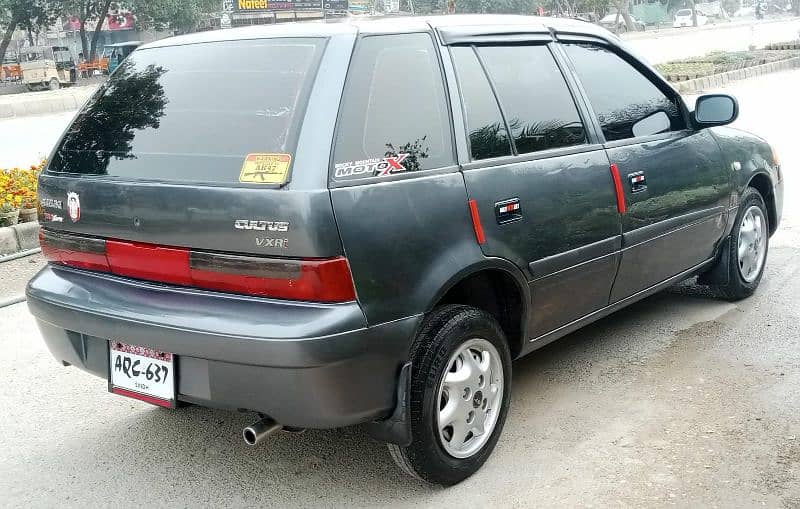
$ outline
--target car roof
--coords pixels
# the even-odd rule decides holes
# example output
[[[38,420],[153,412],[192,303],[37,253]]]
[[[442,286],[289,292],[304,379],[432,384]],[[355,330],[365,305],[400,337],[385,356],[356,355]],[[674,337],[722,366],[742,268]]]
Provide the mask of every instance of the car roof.
[[[138,46],[143,44],[142,41],[126,41],[128,42],[123,42],[105,45],[105,47],[109,47],[112,48],[117,47]]]
[[[566,18],[512,15],[459,14],[455,15],[412,16],[351,16],[326,20],[253,26],[201,32],[167,38],[142,45],[141,50],[160,47],[213,42],[282,37],[326,37],[355,33],[382,34],[427,31],[431,29],[443,30],[468,27],[475,32],[498,33],[509,33],[515,31],[516,27],[524,28],[525,33],[542,33],[559,32],[595,36],[614,42],[619,40],[605,28],[584,21]]]

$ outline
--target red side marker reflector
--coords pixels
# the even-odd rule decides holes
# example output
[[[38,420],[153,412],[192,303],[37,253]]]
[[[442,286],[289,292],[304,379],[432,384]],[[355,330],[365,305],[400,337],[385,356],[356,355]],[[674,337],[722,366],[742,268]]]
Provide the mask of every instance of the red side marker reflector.
[[[477,242],[481,245],[485,243],[485,237],[483,229],[481,223],[476,201],[473,199],[471,199],[467,202],[469,203],[470,213]]]
[[[620,214],[624,214],[626,211],[626,206],[624,192],[618,167],[615,163],[610,165],[610,170],[614,184],[618,211]]]
[[[113,387],[111,392],[120,395],[135,399],[146,402],[151,404],[168,408],[173,408],[173,405],[171,401],[161,399],[131,391],[117,387]]]

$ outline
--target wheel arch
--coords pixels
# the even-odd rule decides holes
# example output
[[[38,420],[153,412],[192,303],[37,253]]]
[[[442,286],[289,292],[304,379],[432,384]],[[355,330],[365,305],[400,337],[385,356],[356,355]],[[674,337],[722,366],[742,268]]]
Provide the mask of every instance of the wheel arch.
[[[425,308],[426,314],[438,306],[446,304],[461,304],[470,305],[488,312],[497,320],[506,335],[513,358],[517,358],[526,342],[528,317],[530,310],[530,288],[522,272],[510,261],[500,258],[488,258],[482,261],[461,269],[452,275],[433,297]]]
[[[769,224],[769,232],[771,236],[777,230],[777,212],[772,180],[767,171],[759,171],[751,175],[745,188],[752,187],[758,191],[764,200],[766,205]]]

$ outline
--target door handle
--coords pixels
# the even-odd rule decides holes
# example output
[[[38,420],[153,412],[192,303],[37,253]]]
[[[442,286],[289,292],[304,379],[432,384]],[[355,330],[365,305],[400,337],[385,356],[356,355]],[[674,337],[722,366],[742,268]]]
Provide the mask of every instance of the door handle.
[[[646,177],[643,171],[633,172],[627,175],[630,186],[631,193],[636,193],[648,190],[647,187]]]
[[[503,200],[494,204],[496,220],[498,224],[504,224],[516,221],[522,219],[521,206],[519,198],[511,198],[513,199]]]

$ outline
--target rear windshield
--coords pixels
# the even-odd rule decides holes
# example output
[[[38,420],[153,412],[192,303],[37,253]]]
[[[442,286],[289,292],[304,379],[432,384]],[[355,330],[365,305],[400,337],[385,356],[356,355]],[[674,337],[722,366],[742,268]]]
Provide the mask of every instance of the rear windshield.
[[[308,97],[325,40],[310,38],[281,38],[199,44],[140,50],[131,54],[111,76],[106,86],[96,94],[70,127],[49,165],[49,172],[110,176],[131,179],[225,183],[238,182],[246,159],[263,156],[291,162]]]
[[[684,9],[677,11],[676,15],[679,16],[683,17],[684,16],[690,16],[692,15],[692,11],[689,9]]]

